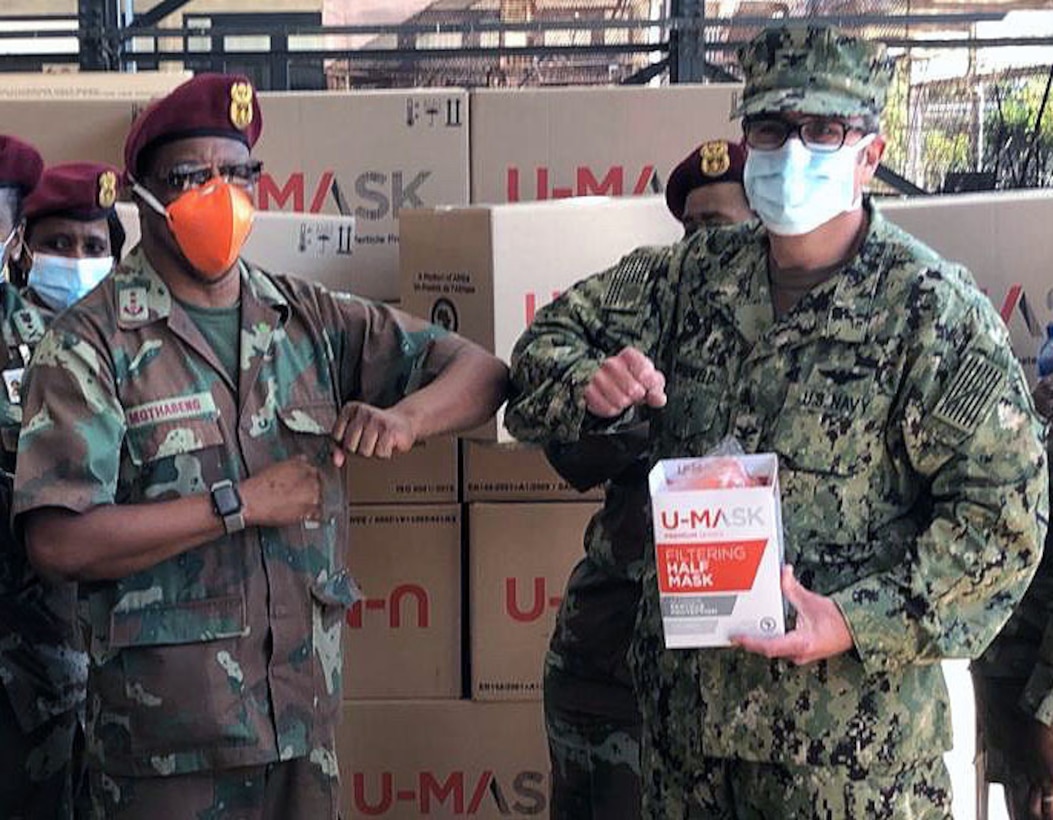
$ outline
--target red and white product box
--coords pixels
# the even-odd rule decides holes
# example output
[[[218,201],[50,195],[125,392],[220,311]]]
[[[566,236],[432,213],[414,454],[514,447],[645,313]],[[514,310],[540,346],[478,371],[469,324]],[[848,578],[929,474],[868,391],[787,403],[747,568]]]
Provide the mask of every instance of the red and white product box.
[[[652,469],[649,477],[659,590],[666,648],[727,647],[733,635],[774,636],[785,633],[784,605],[780,585],[783,545],[777,458],[772,454],[662,460]]]

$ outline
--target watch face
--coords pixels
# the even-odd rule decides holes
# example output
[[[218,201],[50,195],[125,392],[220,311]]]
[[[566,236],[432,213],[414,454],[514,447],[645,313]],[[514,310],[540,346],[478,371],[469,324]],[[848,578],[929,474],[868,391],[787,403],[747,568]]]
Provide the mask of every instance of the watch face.
[[[241,500],[236,490],[231,486],[218,487],[213,492],[213,498],[217,513],[221,516],[226,516],[239,512],[242,506]]]

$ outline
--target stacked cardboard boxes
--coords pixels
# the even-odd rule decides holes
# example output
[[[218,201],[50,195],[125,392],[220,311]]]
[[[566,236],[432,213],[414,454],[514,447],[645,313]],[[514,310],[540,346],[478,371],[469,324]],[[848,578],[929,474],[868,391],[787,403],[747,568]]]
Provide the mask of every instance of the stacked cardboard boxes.
[[[404,210],[481,202],[498,203],[594,195],[629,196],[661,193],[670,170],[701,138],[736,137],[738,125],[728,117],[740,88],[735,83],[663,88],[610,88],[480,91],[424,89],[367,92],[261,93],[260,101],[265,127],[254,152],[265,164],[255,195],[259,211],[355,217],[354,237],[337,225],[331,230],[312,230],[317,224],[306,220],[301,251],[327,257],[326,264],[315,265],[310,276],[326,285],[384,301],[398,299],[400,215]],[[77,160],[101,161],[121,166],[123,143],[133,120],[148,103],[187,78],[181,71],[133,75],[69,75],[72,79],[17,79],[0,90],[0,110],[14,133],[38,146],[48,163]]]
[[[582,536],[589,517],[598,506],[599,490],[582,496],[557,477],[538,448],[442,438],[420,444],[410,453],[386,461],[356,458],[347,465],[352,518],[349,565],[365,595],[349,612],[344,637],[345,716],[340,728],[339,750],[347,815],[398,818],[466,815],[492,817],[544,814],[548,799],[548,766],[540,698],[543,660],[567,576],[582,553]]]
[[[583,533],[603,494],[597,489],[583,496],[559,478],[536,447],[467,441],[462,442],[464,495],[468,529],[467,562],[471,698],[480,701],[540,700],[544,657],[569,573],[583,554]]]
[[[344,636],[344,695],[349,699],[400,698],[458,698],[461,693],[461,518],[457,500],[457,447],[455,439],[441,438],[419,444],[409,454],[390,460],[350,458],[347,467],[351,514],[348,565],[364,595],[349,611]]]

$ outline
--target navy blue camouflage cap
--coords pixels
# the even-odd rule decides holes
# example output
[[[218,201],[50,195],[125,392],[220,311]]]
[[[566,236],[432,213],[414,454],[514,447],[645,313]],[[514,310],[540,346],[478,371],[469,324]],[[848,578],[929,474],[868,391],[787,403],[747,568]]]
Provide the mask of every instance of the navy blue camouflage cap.
[[[747,116],[765,112],[794,112],[819,115],[846,116],[879,115],[883,109],[894,66],[881,43],[849,35],[829,27],[810,26],[799,28],[770,28],[765,30],[738,51],[738,58],[745,75],[745,88],[734,116]]]

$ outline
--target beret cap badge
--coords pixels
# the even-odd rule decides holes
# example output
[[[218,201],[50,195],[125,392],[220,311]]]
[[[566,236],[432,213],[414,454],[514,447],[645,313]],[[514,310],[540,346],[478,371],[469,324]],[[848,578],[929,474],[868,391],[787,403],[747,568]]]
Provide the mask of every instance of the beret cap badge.
[[[729,170],[731,163],[727,142],[720,140],[706,142],[701,145],[699,149],[701,172],[708,177],[720,177]]]
[[[117,199],[117,188],[118,182],[117,175],[112,171],[108,170],[101,173],[98,178],[98,195],[97,199],[99,207],[106,209],[112,208]]]
[[[234,82],[230,88],[230,119],[235,128],[242,131],[246,130],[251,124],[253,120],[253,90],[250,84],[242,82]]]

